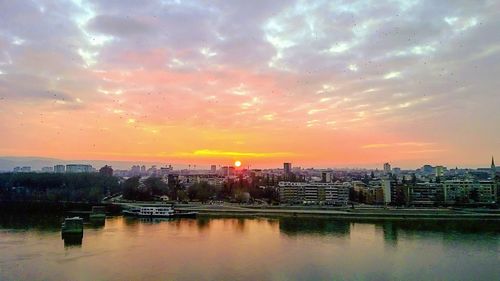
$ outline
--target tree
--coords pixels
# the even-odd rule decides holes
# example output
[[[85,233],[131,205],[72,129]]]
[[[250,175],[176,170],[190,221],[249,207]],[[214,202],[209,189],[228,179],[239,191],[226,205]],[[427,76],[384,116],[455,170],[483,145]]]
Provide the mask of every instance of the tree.
[[[469,192],[469,199],[476,203],[480,201],[478,189],[476,188],[472,188]]]
[[[183,190],[180,190],[177,192],[178,200],[182,202],[189,200],[189,198],[187,192]]]
[[[99,173],[103,175],[112,176],[113,174],[113,170],[111,166],[106,165],[101,168],[100,167]]]
[[[204,181],[197,183],[188,188],[188,196],[191,200],[196,199],[200,200],[201,202],[205,202],[216,195],[215,187],[211,185]]]
[[[250,199],[250,195],[249,193],[244,191],[245,190],[237,189],[235,193],[235,200],[240,203],[248,202]]]
[[[50,173],[5,173],[0,175],[0,193],[3,200],[23,200],[28,201],[32,200],[43,201],[45,200],[58,202],[61,201],[96,202],[101,201],[107,191],[115,193],[120,191],[121,187],[116,177],[94,173],[70,173],[66,174]]]
[[[349,201],[353,202],[357,202],[358,200],[358,195],[354,188],[352,187],[350,188],[349,189]]]
[[[362,190],[359,190],[358,195],[358,202],[361,203],[365,203],[365,201],[366,199]]]
[[[152,195],[159,196],[163,195],[167,195],[169,190],[168,186],[161,178],[155,177],[150,177],[145,180],[144,179],[144,184],[146,187],[151,189]]]

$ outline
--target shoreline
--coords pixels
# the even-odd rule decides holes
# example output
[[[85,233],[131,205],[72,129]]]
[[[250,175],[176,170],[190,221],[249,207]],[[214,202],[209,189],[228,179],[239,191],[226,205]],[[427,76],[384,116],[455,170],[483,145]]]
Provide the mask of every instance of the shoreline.
[[[383,220],[402,221],[489,221],[496,222],[500,221],[500,214],[478,213],[462,213],[453,211],[443,210],[421,211],[421,213],[417,210],[405,213],[404,211],[386,210],[373,212],[359,211],[321,210],[273,209],[239,209],[217,208],[187,208],[179,207],[178,209],[182,211],[197,211],[199,216],[239,217],[298,217],[303,218],[312,217],[316,218],[320,217],[341,220],[385,221]]]

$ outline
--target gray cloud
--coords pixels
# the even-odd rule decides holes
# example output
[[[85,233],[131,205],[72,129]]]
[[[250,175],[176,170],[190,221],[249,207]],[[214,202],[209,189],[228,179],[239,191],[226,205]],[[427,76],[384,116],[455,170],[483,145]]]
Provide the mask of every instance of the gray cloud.
[[[129,109],[128,115],[138,114],[156,101],[137,102],[150,92],[179,102],[184,111],[196,111],[196,102],[219,99],[228,104],[223,116],[207,107],[202,110],[210,123],[253,122],[265,115],[277,122],[325,124],[336,120],[339,127],[370,126],[357,120],[375,120],[388,132],[400,131],[412,136],[427,135],[430,130],[443,132],[443,139],[454,134],[444,122],[470,125],[475,134],[485,134],[500,121],[495,108],[500,102],[498,75],[500,71],[500,5],[498,1],[242,1],[85,1],[80,2],[46,1],[0,1],[0,95],[11,100],[35,99],[53,101],[53,93],[68,101],[83,100],[73,106],[93,105],[111,112]],[[228,90],[246,81],[254,82],[245,98],[227,94]],[[234,114],[249,114],[244,121],[234,118]],[[132,92],[121,95],[102,94],[107,91],[122,92]],[[187,113],[178,111],[179,118],[189,118]],[[472,128],[473,122],[483,124]]]

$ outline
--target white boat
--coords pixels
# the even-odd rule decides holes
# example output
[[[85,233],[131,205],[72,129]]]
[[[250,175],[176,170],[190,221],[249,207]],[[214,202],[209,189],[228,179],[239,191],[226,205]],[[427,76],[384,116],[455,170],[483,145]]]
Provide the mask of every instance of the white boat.
[[[154,218],[164,218],[185,217],[196,217],[197,213],[195,212],[181,212],[177,211],[171,206],[135,206],[128,209],[123,210],[123,214],[133,216],[139,217]]]

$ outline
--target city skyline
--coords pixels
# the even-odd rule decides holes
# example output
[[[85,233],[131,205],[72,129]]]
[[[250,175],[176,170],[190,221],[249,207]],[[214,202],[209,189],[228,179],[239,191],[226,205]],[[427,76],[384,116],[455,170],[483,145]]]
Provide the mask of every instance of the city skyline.
[[[242,161],[242,166],[263,167],[279,166],[288,161],[303,167],[379,167],[386,162],[402,167],[418,167],[427,163],[452,167],[487,167],[491,156],[500,155],[500,114],[496,108],[500,101],[498,78],[500,57],[498,25],[500,4],[494,1],[449,2],[421,1],[366,2],[290,1],[172,2],[75,1],[63,2],[19,1],[0,4],[0,132],[0,156],[31,156],[70,159],[193,164],[206,165]]]
[[[37,157],[4,157],[0,156],[0,172],[7,172],[17,167],[29,167],[35,171],[43,171],[43,168],[59,165],[77,164],[90,165],[97,168],[108,165],[116,169],[127,170],[136,165],[143,166],[149,168],[154,166],[158,168],[170,166],[178,170],[184,169],[191,170],[211,170],[214,165],[218,170],[222,167],[235,167],[241,169],[283,169],[283,165],[290,164],[293,168],[308,169],[359,170],[376,170],[385,171],[385,164],[389,164],[389,169],[415,170],[420,169],[427,165],[434,167],[441,167],[449,170],[457,168],[460,169],[486,169],[492,167],[494,163],[494,157],[489,160],[490,162],[475,166],[444,165],[443,163],[437,163],[423,162],[414,166],[403,166],[398,163],[377,162],[371,165],[357,165],[347,166],[343,165],[315,166],[302,165],[301,163],[293,163],[285,162],[262,166],[255,166],[250,162],[245,162],[235,161],[240,162],[240,166],[235,166],[236,163],[228,161],[224,162],[216,162],[208,164],[190,163],[158,162],[132,161],[116,161],[92,159],[91,160],[73,159],[61,159]]]

